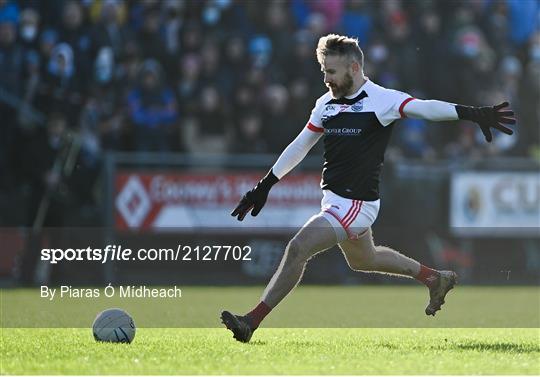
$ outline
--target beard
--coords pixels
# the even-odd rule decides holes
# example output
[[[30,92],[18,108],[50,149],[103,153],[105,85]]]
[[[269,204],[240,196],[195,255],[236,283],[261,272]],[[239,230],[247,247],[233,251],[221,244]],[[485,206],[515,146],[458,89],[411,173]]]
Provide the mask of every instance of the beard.
[[[349,94],[353,86],[353,80],[352,76],[348,73],[346,73],[344,77],[343,82],[338,84],[330,85],[328,87],[330,90],[333,98],[340,98],[345,96]]]

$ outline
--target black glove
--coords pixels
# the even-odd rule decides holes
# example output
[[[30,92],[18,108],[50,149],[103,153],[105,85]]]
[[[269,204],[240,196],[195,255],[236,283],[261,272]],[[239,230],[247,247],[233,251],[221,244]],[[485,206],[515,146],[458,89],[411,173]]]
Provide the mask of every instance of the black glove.
[[[508,101],[495,106],[474,107],[459,105],[455,106],[459,119],[469,120],[478,124],[487,141],[491,143],[492,139],[491,126],[508,135],[512,135],[514,131],[502,125],[502,123],[515,125],[516,121],[513,117],[515,113],[511,110],[499,111],[509,105]]]
[[[279,181],[279,180],[273,173],[271,169],[266,176],[251,190],[246,193],[242,198],[236,208],[232,211],[231,216],[236,217],[240,221],[242,221],[246,215],[251,209],[251,216],[257,216],[265,204],[270,190],[273,185]]]

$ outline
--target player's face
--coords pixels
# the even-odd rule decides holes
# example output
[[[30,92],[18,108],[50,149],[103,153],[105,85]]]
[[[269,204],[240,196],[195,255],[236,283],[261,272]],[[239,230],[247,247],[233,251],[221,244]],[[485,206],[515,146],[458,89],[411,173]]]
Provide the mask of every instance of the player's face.
[[[351,64],[346,57],[338,56],[326,56],[321,65],[321,69],[324,74],[324,82],[331,92],[333,98],[338,98],[352,94],[351,91],[353,87],[353,81]]]

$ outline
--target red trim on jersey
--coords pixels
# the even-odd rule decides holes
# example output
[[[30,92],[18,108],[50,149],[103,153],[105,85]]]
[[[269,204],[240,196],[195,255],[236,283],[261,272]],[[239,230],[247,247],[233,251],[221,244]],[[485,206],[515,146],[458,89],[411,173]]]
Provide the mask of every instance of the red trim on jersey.
[[[318,132],[322,133],[324,130],[324,128],[318,127],[314,125],[310,122],[308,122],[308,124],[306,126],[308,129],[314,132]]]
[[[406,116],[403,111],[405,105],[416,98],[412,97],[409,97],[411,98],[408,98],[402,102],[399,108],[399,111],[401,118],[406,118]]]

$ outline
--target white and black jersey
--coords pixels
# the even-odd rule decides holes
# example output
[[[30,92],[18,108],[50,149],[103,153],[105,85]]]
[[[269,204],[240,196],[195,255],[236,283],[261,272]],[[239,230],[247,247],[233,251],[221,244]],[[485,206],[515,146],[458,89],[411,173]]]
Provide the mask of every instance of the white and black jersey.
[[[345,198],[370,201],[379,199],[379,185],[381,169],[383,164],[385,151],[389,142],[395,120],[404,117],[403,108],[413,98],[408,94],[394,90],[384,88],[368,80],[353,96],[334,99],[329,92],[318,99],[310,117],[307,127],[311,131],[323,134],[324,142],[324,165],[321,186]]]
[[[318,99],[307,124],[300,133],[284,150],[272,168],[274,175],[280,179],[295,167],[307,154],[320,138],[324,137],[324,167],[321,185],[323,189],[329,190],[342,197],[355,200],[372,201],[379,199],[379,192],[378,188],[385,151],[391,135],[394,121],[406,117],[417,118],[432,121],[449,121],[459,119],[454,104],[437,100],[423,100],[414,98],[403,92],[384,88],[367,80],[359,90],[351,96],[334,100],[329,92]]]

